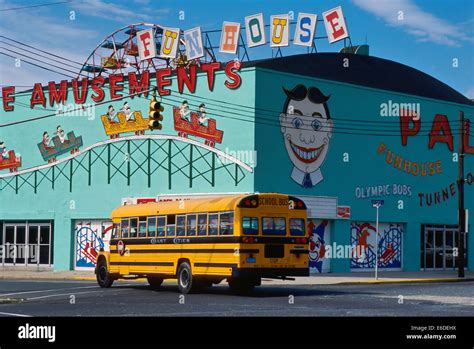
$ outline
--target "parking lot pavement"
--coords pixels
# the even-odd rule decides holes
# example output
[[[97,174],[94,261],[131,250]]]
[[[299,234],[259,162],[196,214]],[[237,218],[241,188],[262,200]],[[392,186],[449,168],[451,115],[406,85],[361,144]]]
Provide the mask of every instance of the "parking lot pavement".
[[[469,282],[443,283],[362,284],[314,285],[263,285],[256,288],[253,294],[246,296],[233,295],[225,284],[203,289],[201,293],[182,296],[174,283],[165,283],[160,290],[152,290],[145,282],[116,282],[110,289],[101,289],[93,281],[35,280],[0,280],[0,316],[371,316],[474,316],[474,295],[473,284]]]

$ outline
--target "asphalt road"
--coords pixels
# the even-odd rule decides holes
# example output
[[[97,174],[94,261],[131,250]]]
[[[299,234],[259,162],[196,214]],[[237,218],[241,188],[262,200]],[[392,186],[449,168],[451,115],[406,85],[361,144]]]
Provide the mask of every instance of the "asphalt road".
[[[226,284],[204,289],[201,294],[193,294],[182,297],[174,283],[164,284],[159,291],[153,290],[145,283],[130,281],[116,282],[110,289],[100,289],[95,282],[85,281],[43,281],[21,280],[0,280],[0,316],[371,316],[474,316],[474,282],[404,284],[314,285],[308,286],[300,285],[266,286],[257,287],[251,296],[240,296],[231,294]]]

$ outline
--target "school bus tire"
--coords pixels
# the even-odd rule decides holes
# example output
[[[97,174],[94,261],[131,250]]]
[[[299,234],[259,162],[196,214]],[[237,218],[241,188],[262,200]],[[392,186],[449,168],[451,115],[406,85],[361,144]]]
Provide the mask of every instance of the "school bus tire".
[[[111,277],[107,269],[107,263],[105,259],[106,258],[100,258],[98,262],[97,267],[96,278],[98,283],[101,288],[108,288],[112,286],[114,280]]]
[[[190,264],[186,261],[182,261],[179,266],[177,274],[178,288],[181,293],[186,294],[192,293],[196,291],[199,287],[198,281],[192,274],[192,270]]]

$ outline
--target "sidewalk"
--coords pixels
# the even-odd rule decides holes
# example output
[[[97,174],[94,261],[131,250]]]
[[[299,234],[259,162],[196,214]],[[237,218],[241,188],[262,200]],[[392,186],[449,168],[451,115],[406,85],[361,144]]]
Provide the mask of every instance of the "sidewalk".
[[[457,277],[457,271],[415,272],[378,272],[378,279],[376,280],[373,272],[330,273],[312,275],[309,277],[296,277],[295,281],[273,280],[266,280],[261,283],[278,285],[291,283],[301,285],[323,285],[346,284],[376,284],[399,283],[426,283],[447,282],[474,281],[474,272],[470,271],[465,271],[465,278],[461,279]]]
[[[443,282],[474,281],[474,271],[465,271],[465,279],[459,279],[456,271],[416,272],[385,272],[379,272],[379,277],[376,281],[372,272],[333,273],[313,275],[309,277],[296,277],[294,281],[288,280],[262,279],[262,284],[269,285],[323,285],[346,284],[369,284],[392,283],[412,283]],[[53,271],[46,269],[41,270],[21,268],[0,268],[0,279],[53,280],[84,280],[91,281],[95,280],[95,275],[93,271]]]

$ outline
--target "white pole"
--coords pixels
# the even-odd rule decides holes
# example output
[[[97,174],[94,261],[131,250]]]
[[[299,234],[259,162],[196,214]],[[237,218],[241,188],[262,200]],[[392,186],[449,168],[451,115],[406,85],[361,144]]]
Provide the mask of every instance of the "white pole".
[[[379,223],[379,209],[380,205],[378,203],[376,206],[376,233],[375,252],[376,256],[375,257],[375,279],[378,280],[378,241]]]

